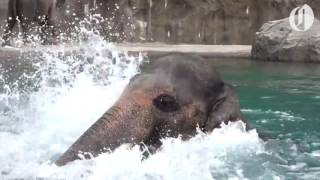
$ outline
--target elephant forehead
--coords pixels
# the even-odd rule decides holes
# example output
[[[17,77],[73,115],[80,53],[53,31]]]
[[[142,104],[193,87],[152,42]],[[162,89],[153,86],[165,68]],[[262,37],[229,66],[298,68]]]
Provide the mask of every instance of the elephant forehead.
[[[151,73],[153,74],[147,73],[143,73],[145,74],[140,74],[132,78],[128,86],[127,85],[127,90],[134,91],[145,91],[143,92],[150,91],[156,91],[157,89],[161,91],[162,90],[172,90],[173,86],[172,82],[171,82],[169,77],[167,75],[161,74]]]
[[[159,69],[151,73],[149,73],[141,74],[133,78],[129,84],[128,88],[132,90],[139,89],[157,89],[155,88],[162,89],[175,89],[182,88],[188,90],[190,90],[194,88],[201,88],[203,89],[210,84],[214,83],[220,80],[219,77],[207,75],[204,75],[200,73],[189,71],[184,71],[184,69],[181,69],[169,72],[161,69]]]
[[[213,88],[210,88],[212,84],[215,84],[215,81],[208,81],[209,78],[206,79],[202,78],[198,78],[196,74],[190,74],[185,76],[181,75],[166,73],[162,71],[158,71],[153,74],[142,74],[134,78],[127,87],[123,94],[138,97],[145,97],[145,100],[151,100],[161,94],[169,94],[176,97],[183,102],[190,102],[196,99],[202,99],[208,94],[207,91],[209,91]]]
[[[172,86],[162,86],[160,87],[144,88],[132,90],[128,90],[124,92],[119,101],[119,105],[127,106],[131,104],[134,105],[142,106],[146,106],[148,107],[152,104],[152,100],[160,94],[170,94],[174,95],[174,90]]]

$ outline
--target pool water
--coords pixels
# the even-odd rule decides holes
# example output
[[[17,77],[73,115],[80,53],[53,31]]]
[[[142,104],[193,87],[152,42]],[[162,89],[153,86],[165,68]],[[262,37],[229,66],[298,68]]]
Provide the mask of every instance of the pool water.
[[[311,151],[317,148],[319,143],[320,113],[318,110],[320,109],[320,66],[315,64],[298,64],[267,62],[257,62],[247,61],[239,62],[235,59],[234,62],[230,61],[223,63],[216,63],[223,75],[224,79],[231,83],[236,87],[241,103],[242,110],[253,126],[264,131],[268,134],[275,138],[284,139],[288,138],[308,146]]]
[[[115,102],[130,78],[140,71],[140,66],[145,57],[133,57],[116,51],[111,44],[106,43],[99,36],[91,35],[88,42],[80,42],[72,45],[72,54],[69,50],[70,46],[63,45],[39,50],[38,55],[20,57],[19,61],[28,63],[33,68],[8,68],[0,65],[0,179],[124,179],[172,180],[181,179],[258,179],[262,180],[281,179],[318,179],[320,175],[320,101],[320,66],[313,64],[300,64],[261,62],[235,59],[231,60],[208,59],[208,63],[213,63],[221,73],[226,81],[234,85],[239,96],[242,109],[253,130],[247,132],[241,122],[225,125],[209,134],[199,132],[197,136],[187,141],[169,138],[163,140],[163,146],[159,152],[142,161],[142,153],[138,147],[122,146],[112,153],[104,153],[91,160],[74,161],[63,167],[58,167],[52,163],[104,112]],[[266,138],[265,142],[259,138],[256,130]],[[15,77],[6,77],[11,73]]]
[[[320,163],[320,97],[320,65],[314,64],[289,63],[269,62],[258,62],[243,60],[244,61],[236,60],[223,61],[215,60],[215,64],[220,70],[226,80],[235,86],[240,99],[242,110],[251,125],[268,138],[265,145],[271,155],[279,157],[280,162],[275,164],[282,168],[274,168],[277,172],[285,174],[284,179],[316,179],[319,177]]]

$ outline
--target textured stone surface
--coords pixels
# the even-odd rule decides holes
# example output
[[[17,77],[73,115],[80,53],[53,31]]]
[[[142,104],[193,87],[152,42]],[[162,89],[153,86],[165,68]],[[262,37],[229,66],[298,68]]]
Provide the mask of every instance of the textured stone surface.
[[[252,44],[256,32],[264,23],[269,21],[288,17],[291,10],[300,5],[307,3],[313,8],[316,17],[320,18],[320,0],[67,0],[64,9],[61,9],[57,15],[62,31],[66,32],[67,27],[71,28],[70,22],[76,23],[82,19],[89,13],[87,8],[92,9],[91,13],[97,13],[108,19],[109,24],[105,22],[96,26],[108,40],[113,41],[146,42],[184,43],[211,44]],[[0,21],[6,13],[6,4],[8,0],[1,0],[0,5]]]
[[[273,20],[284,18],[289,16],[291,10],[300,5],[307,3],[312,7],[315,12],[316,17],[319,17],[320,7],[320,0],[118,0],[119,12],[130,18],[130,23],[134,26],[128,26],[126,21],[123,29],[127,32],[131,32],[132,36],[126,36],[126,41],[137,42],[151,41],[171,43],[189,43],[212,44],[251,44],[254,39],[255,32],[261,27],[263,23]],[[113,19],[117,20],[118,16]]]
[[[261,29],[257,32],[255,41],[253,45],[252,52],[252,57],[256,59],[278,61],[289,61],[312,62],[320,62],[320,24],[318,20],[315,21],[313,25],[309,30],[305,31],[294,31],[290,26],[288,18],[269,22],[264,24]]]
[[[175,52],[179,53],[194,54],[204,57],[211,58],[226,58],[247,59],[251,57],[251,46],[247,45],[210,45],[188,44],[171,45],[160,43],[122,43],[120,44],[116,44],[114,48],[117,50],[134,54],[142,53],[148,55],[149,57],[159,55]]]

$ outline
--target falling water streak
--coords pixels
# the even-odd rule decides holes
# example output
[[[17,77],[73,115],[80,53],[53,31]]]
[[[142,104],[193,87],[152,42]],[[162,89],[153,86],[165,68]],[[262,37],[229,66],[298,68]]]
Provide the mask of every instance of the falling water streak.
[[[152,26],[151,28],[152,24],[152,7],[153,3],[152,0],[147,1],[149,2],[148,15],[147,31],[147,38],[148,40],[152,40]]]

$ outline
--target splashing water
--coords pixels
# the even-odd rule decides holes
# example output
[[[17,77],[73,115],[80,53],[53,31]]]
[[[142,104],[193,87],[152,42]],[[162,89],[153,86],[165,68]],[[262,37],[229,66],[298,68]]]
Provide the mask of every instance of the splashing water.
[[[42,166],[41,173],[44,177],[67,177],[67,179],[80,179],[81,177],[87,179],[178,179],[182,178],[189,179],[212,179],[212,177],[230,177],[240,178],[244,176],[241,168],[244,164],[246,159],[250,160],[250,156],[255,156],[257,152],[262,151],[263,147],[261,142],[254,131],[250,132],[245,132],[243,123],[234,123],[215,131],[210,135],[199,134],[190,140],[185,142],[180,139],[173,139],[171,138],[163,140],[163,146],[161,151],[151,156],[147,159],[142,161],[142,154],[138,147],[133,147],[133,149],[129,149],[125,146],[122,146],[112,153],[105,153],[92,160],[75,161],[62,168],[52,168],[52,166]],[[232,141],[226,142],[226,138],[233,139]],[[242,159],[243,162],[237,162],[236,159]],[[237,166],[237,168],[230,168],[230,166]],[[226,176],[226,172],[231,173]],[[233,138],[239,136],[241,138]],[[228,157],[232,159],[227,160]]]
[[[0,150],[1,148],[0,157],[0,177],[9,178],[33,178],[37,176],[37,170],[41,164],[48,164],[59,155],[84,131],[105,111],[110,107],[120,94],[130,77],[137,73],[141,58],[139,57],[129,57],[125,54],[116,52],[112,50],[112,45],[107,43],[98,36],[93,34],[86,34],[90,36],[90,41],[84,42],[79,42],[78,46],[74,46],[71,48],[64,46],[59,46],[50,48],[40,47],[29,57],[25,57],[32,67],[31,69],[23,69],[20,77],[15,80],[3,76],[10,74],[8,71],[18,69],[1,69],[0,83],[3,87],[0,91]]]
[[[142,161],[142,153],[137,146],[129,149],[124,146],[111,153],[105,153],[92,160],[75,161],[64,167],[58,167],[52,163],[104,112],[114,103],[131,77],[138,72],[138,67],[141,62],[142,57],[130,57],[115,51],[112,46],[104,41],[98,36],[91,34],[90,41],[82,42],[72,46],[41,47],[30,57],[24,57],[31,63],[32,69],[26,69],[14,83],[8,82],[11,78],[4,78],[2,73],[1,82],[4,86],[0,95],[0,102],[1,106],[0,113],[0,168],[0,177],[6,179],[22,178],[27,179],[45,178],[62,179],[185,179],[210,179],[220,177],[244,178],[243,168],[245,160],[263,150],[263,145],[255,132],[245,132],[242,124],[233,124],[227,125],[209,135],[200,134],[185,143],[179,139],[167,139],[163,140],[164,145],[161,151]]]
[[[50,179],[149,179],[155,180],[186,179],[283,179],[291,178],[310,179],[320,176],[318,163],[319,151],[314,151],[310,153],[301,153],[297,144],[287,139],[285,141],[271,140],[264,142],[260,140],[255,130],[246,132],[243,124],[239,122],[225,125],[209,134],[198,133],[195,137],[187,141],[172,138],[164,139],[162,148],[155,154],[144,160],[138,147],[128,148],[125,144],[111,153],[104,153],[91,160],[78,160],[58,168],[53,162],[93,123],[114,103],[131,77],[137,73],[143,58],[129,56],[124,53],[117,52],[112,45],[105,42],[100,36],[89,31],[85,32],[87,41],[79,41],[71,46],[65,45],[50,47],[39,47],[36,51],[18,59],[30,64],[30,68],[26,68],[12,74],[20,74],[13,77],[6,77],[17,69],[4,69],[0,66],[0,133],[0,179],[35,179],[39,178]],[[281,120],[298,121],[304,121],[303,118],[295,118],[294,114],[278,111],[268,111],[248,109],[244,109],[245,113],[260,114],[270,114]]]

